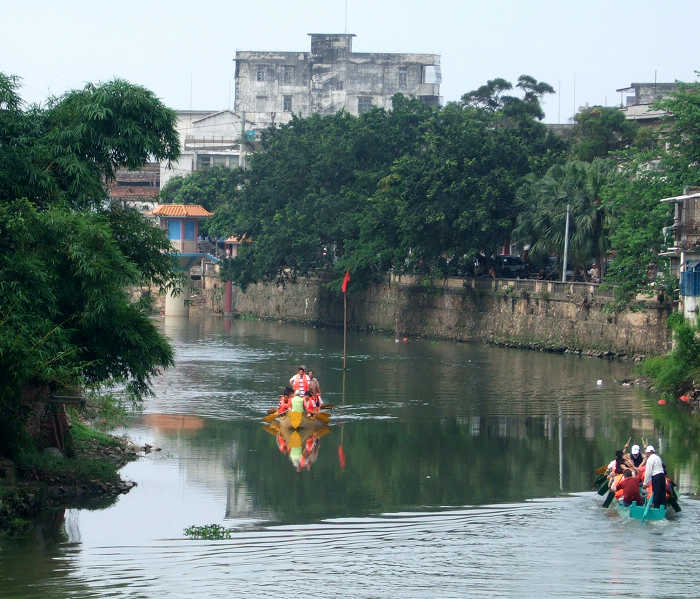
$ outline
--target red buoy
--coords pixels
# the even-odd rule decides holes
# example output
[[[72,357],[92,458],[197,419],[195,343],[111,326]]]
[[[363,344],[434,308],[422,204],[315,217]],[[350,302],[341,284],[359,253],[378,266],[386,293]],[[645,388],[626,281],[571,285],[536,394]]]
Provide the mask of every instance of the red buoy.
[[[657,403],[662,406],[665,405],[666,405],[666,400],[664,399],[659,399]]]

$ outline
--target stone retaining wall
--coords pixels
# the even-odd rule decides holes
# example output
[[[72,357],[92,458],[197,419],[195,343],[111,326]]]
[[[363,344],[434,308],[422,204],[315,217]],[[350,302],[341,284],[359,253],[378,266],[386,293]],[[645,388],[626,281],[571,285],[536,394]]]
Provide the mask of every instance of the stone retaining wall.
[[[556,351],[572,350],[601,355],[636,356],[664,353],[671,345],[665,321],[672,308],[668,303],[647,302],[645,311],[612,313],[604,308],[610,296],[594,284],[524,280],[448,279],[438,282],[420,281],[410,277],[394,277],[384,284],[374,286],[360,293],[348,293],[348,323],[350,327],[390,332],[402,336],[424,336],[462,341],[476,340],[514,346]],[[319,279],[307,279],[284,287],[268,284],[251,285],[245,292],[233,287],[233,314],[253,314],[261,317],[341,327],[343,320],[343,298],[339,292],[329,290]]]

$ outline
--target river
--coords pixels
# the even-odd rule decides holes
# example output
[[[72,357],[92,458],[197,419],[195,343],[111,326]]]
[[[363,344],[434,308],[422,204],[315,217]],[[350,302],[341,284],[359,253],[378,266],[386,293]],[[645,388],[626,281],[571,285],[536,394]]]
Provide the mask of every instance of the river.
[[[158,322],[175,347],[176,366],[155,379],[154,394],[119,433],[159,449],[122,468],[122,476],[139,484],[105,510],[68,510],[53,531],[26,541],[0,543],[0,596],[16,598],[150,597],[536,597],[700,597],[700,502],[693,498],[700,488],[698,461],[679,427],[659,419],[660,409],[644,391],[621,383],[631,375],[631,364],[466,344],[350,333],[347,371],[342,370],[343,332],[276,323],[193,316],[188,319],[163,318]],[[602,498],[590,491],[593,469],[608,461],[629,436],[655,443],[681,489],[683,510],[676,520],[642,524],[624,520],[600,506]],[[317,439],[302,439],[303,455],[281,453],[275,435],[265,430],[259,419],[276,401],[283,384],[301,363],[317,372],[325,402],[335,403],[330,429]],[[212,523],[234,529],[230,539],[211,541],[186,538],[185,527]]]

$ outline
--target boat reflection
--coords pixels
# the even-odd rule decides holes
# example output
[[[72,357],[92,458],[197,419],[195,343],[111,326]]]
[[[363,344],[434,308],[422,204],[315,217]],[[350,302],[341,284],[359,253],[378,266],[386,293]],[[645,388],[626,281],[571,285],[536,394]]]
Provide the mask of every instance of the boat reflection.
[[[263,430],[275,437],[277,447],[282,454],[288,457],[294,468],[299,472],[305,469],[309,471],[318,457],[321,439],[333,430],[328,426],[322,425],[311,428],[294,429],[290,427],[282,426],[277,420],[263,426]]]

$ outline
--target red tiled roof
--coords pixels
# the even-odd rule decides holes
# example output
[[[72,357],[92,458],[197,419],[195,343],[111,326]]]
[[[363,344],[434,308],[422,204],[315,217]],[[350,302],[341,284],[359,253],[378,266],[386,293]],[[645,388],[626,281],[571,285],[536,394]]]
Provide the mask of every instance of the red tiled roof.
[[[200,217],[204,218],[213,216],[213,212],[210,212],[200,205],[163,204],[159,205],[152,211],[149,214],[153,216],[178,217]]]
[[[241,236],[232,236],[226,239],[224,243],[232,243],[232,244],[245,242],[249,242],[253,241],[251,239],[247,237],[247,233],[245,233]]]

